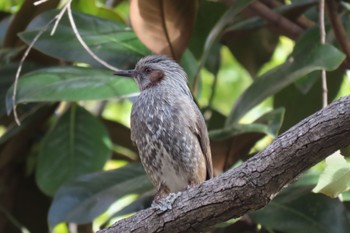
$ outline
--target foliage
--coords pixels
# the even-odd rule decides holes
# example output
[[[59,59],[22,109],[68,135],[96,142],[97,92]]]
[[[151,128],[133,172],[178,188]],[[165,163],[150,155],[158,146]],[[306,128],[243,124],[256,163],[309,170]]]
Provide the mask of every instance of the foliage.
[[[341,154],[336,153],[326,158],[326,167],[325,171],[321,175],[316,187],[312,190],[315,192],[319,192],[331,197],[336,197],[342,192],[348,190],[348,185],[350,182],[350,164],[343,158]]]
[[[34,232],[46,232],[61,222],[83,224],[94,222],[95,228],[113,222],[113,217],[132,213],[149,206],[152,188],[139,162],[136,149],[131,143],[128,122],[131,104],[138,90],[133,80],[117,78],[90,55],[78,40],[66,10],[61,18],[55,18],[67,6],[57,0],[48,1],[36,6],[29,1],[3,1],[0,5],[0,40],[2,44],[0,55],[0,136],[0,215],[6,221],[0,221],[0,232],[20,232],[22,228]],[[214,167],[217,175],[245,160],[263,148],[276,136],[320,108],[322,103],[321,70],[326,70],[328,78],[329,100],[349,93],[349,81],[343,76],[350,63],[344,43],[350,43],[336,32],[343,29],[350,34],[348,5],[341,2],[336,6],[338,11],[326,18],[327,44],[320,44],[317,1],[249,1],[245,0],[227,1],[183,0],[176,1],[134,0],[130,1],[73,0],[72,6],[74,22],[84,41],[94,54],[109,64],[120,69],[132,68],[140,58],[152,53],[166,54],[181,63],[188,75],[189,85],[206,119],[209,130]],[[241,232],[256,232],[259,223],[261,232],[347,232],[350,227],[349,191],[345,191],[349,179],[343,176],[332,176],[350,168],[342,156],[328,166],[316,190],[332,189],[327,193],[336,196],[343,191],[344,198],[340,200],[312,193],[321,169],[315,168],[295,184],[281,193],[266,207],[250,214],[245,218],[212,228],[212,232],[227,232],[240,226]],[[137,194],[137,198],[119,210],[112,208],[117,201],[130,194]],[[284,42],[287,36],[296,45],[288,55]],[[28,46],[33,46],[23,65],[19,62]],[[13,81],[20,66],[21,74],[16,87]],[[21,125],[17,127],[13,113],[16,109]],[[327,3],[328,11],[332,12],[334,5]],[[282,52],[287,55],[282,58],[277,56]],[[334,24],[336,17],[341,24]],[[36,43],[31,43],[40,35]]]

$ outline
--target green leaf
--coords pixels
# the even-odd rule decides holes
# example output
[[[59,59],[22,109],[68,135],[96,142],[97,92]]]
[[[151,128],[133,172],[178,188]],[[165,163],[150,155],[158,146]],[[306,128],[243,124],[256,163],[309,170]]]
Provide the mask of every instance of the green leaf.
[[[284,88],[277,93],[274,97],[273,104],[274,108],[280,107],[284,107],[287,113],[293,113],[291,114],[286,114],[282,125],[281,132],[285,131],[294,125],[298,122],[322,108],[322,96],[320,92],[322,89],[321,71],[314,71],[307,75],[307,77],[303,77],[297,80],[299,81],[304,79],[304,83],[312,84],[311,88],[304,93],[308,87],[302,91],[300,89],[300,84],[296,82]],[[332,101],[337,95],[344,79],[344,70],[340,69],[331,72],[327,72],[327,78],[328,100]],[[316,83],[312,83],[316,77]]]
[[[346,157],[350,157],[350,145],[346,147],[340,149],[341,153],[341,155],[345,156]]]
[[[322,71],[314,71],[299,79],[295,81],[294,85],[298,90],[301,93],[305,95],[306,94],[310,91],[317,81],[320,80],[319,78],[321,74],[319,73]]]
[[[7,142],[7,141],[25,130],[28,130],[29,127],[38,123],[39,122],[44,123],[44,121],[43,120],[48,118],[48,114],[53,113],[56,107],[56,105],[44,104],[40,103],[42,104],[28,104],[21,106],[16,111],[20,112],[22,117],[20,118],[21,122],[21,124],[19,127],[14,121],[7,125],[6,128],[6,132],[0,136],[0,144]]]
[[[280,232],[289,233],[331,233],[335,232],[340,233],[347,233],[350,228],[350,221],[343,203],[338,199],[332,199],[320,194],[314,194],[310,192],[311,186],[300,186],[292,185],[279,194],[275,199],[262,209],[249,214],[253,221],[268,229]]]
[[[246,133],[255,133],[257,132],[269,135],[270,131],[268,126],[263,124],[233,124],[233,125],[223,128],[225,129],[213,130],[209,132],[209,137],[214,140],[222,140],[235,136]]]
[[[284,16],[293,21],[294,20],[304,13],[307,9],[312,8],[317,2],[317,0],[304,0],[300,1],[293,1],[289,4],[281,4],[272,10],[279,14]],[[248,19],[242,20],[238,22],[235,22],[227,27],[226,32],[236,30],[255,30],[263,27],[267,25],[269,23],[262,17],[249,17]]]
[[[326,159],[326,168],[323,173],[322,173],[316,186],[313,190],[313,192],[318,193],[322,193],[330,197],[336,197],[341,193],[349,189],[350,179],[350,163],[347,162],[341,154],[338,151],[327,158]]]
[[[121,78],[113,75],[112,71],[90,68],[68,67],[54,67],[39,70],[26,74],[19,80],[16,100],[16,104],[21,103],[44,101],[58,101],[65,100],[70,101],[89,100],[104,99],[116,97],[122,97],[139,91],[133,79]],[[8,90],[7,97],[7,107],[10,111],[12,107],[12,97],[13,87]]]
[[[190,50],[187,49],[182,56],[180,62],[181,65],[185,71],[187,75],[188,79],[189,86],[191,86],[193,85],[194,77],[195,77],[198,65],[198,63],[193,55]]]
[[[49,225],[53,227],[61,222],[74,222],[80,224],[91,222],[95,218],[101,214],[114,202],[123,196],[127,194],[135,193],[140,194],[153,189],[153,188],[147,177],[141,164],[129,164],[121,168],[114,170],[95,173],[81,176],[67,183],[61,187],[55,196],[52,204],[50,208],[48,217]]]
[[[203,52],[205,41],[210,31],[218,21],[225,11],[227,7],[220,2],[204,1],[199,1],[195,25],[194,24],[192,35],[189,43],[189,47],[192,52],[198,60]]]
[[[276,137],[281,126],[283,121],[284,112],[285,111],[281,108],[272,111],[265,114],[261,117],[251,124],[234,124],[227,126],[222,129],[214,130],[209,131],[209,138],[216,140],[221,140],[225,139],[242,134],[249,133],[260,133],[272,136],[272,137]]]
[[[283,108],[278,108],[266,113],[258,118],[258,119],[253,122],[267,125],[269,128],[270,135],[274,137],[277,137],[281,127],[284,120],[285,113],[285,109]]]
[[[15,75],[19,64],[17,63],[13,63],[2,66],[0,70],[0,104],[0,116],[6,113],[6,103],[5,105],[7,91],[11,86],[13,83],[15,79]],[[26,73],[35,69],[38,69],[40,66],[36,64],[30,63],[25,63],[22,68],[22,73]],[[9,95],[12,99],[12,93],[10,94],[9,92]]]
[[[109,157],[111,152],[109,148],[111,143],[106,130],[99,120],[98,120],[82,107],[74,105],[63,115],[62,115],[47,134],[43,141],[39,152],[38,161],[36,172],[36,180],[41,190],[48,195],[53,195],[63,183],[77,176],[102,169],[105,163]]]
[[[119,211],[110,216],[105,223],[101,225],[101,228],[105,228],[107,224],[108,225],[110,225],[114,222],[110,222],[115,218],[125,215],[137,212],[147,208],[150,207],[153,201],[154,197],[153,192],[148,192],[143,194],[136,200]]]
[[[253,83],[242,95],[236,103],[228,117],[226,123],[228,125],[236,122],[250,110],[269,96],[274,94],[298,79],[313,71],[324,69],[329,71],[337,68],[345,58],[345,55],[333,46],[328,44],[320,45],[314,41],[308,45],[307,54],[296,46],[295,50],[290,58],[283,64],[267,72],[260,77],[257,78]]]
[[[148,49],[139,41],[133,32],[124,25],[113,21],[99,18],[94,16],[76,13],[73,13],[74,20],[83,39],[90,49],[101,58],[110,64],[120,68],[127,68],[136,63],[142,57],[150,53]],[[52,24],[34,45],[34,48],[44,53],[53,57],[70,61],[84,62],[90,64],[98,64],[84,49],[78,41],[71,28],[67,14],[65,14],[60,22],[54,35],[50,35]],[[33,39],[45,24],[46,24],[59,13],[58,9],[45,12],[34,19],[28,27],[27,31],[19,34],[20,38],[29,45]]]
[[[9,65],[0,69],[0,77],[1,75],[0,82],[0,103],[1,101],[0,108],[0,116],[1,116],[6,113],[6,106],[5,102],[6,98],[6,92],[13,82],[14,80],[16,70],[16,66],[14,65]],[[12,93],[10,97],[12,98]]]
[[[235,20],[235,16],[239,13],[252,2],[255,0],[238,0],[226,11],[211,30],[205,42],[204,47],[204,51],[202,54],[200,61],[200,69],[205,63],[208,58],[212,47],[227,26]]]
[[[252,31],[252,30],[229,31],[225,33],[222,39],[223,43],[228,47],[237,60],[249,73],[251,77],[255,78],[258,71],[265,63],[269,61],[272,56],[279,41],[279,35],[266,28],[261,28],[261,29]]]
[[[122,17],[111,8],[109,8],[102,6],[97,1],[93,0],[74,0],[76,1],[72,1],[71,5],[73,10],[87,14],[97,16],[101,18],[103,18],[121,22],[123,22],[123,21]]]
[[[212,149],[216,159],[217,167],[222,167],[224,171],[229,168],[233,165],[240,159],[247,159],[246,155],[248,155],[251,150],[256,143],[266,135],[268,135],[272,137],[276,137],[283,121],[284,109],[281,108],[267,113],[261,117],[251,124],[235,124],[227,126],[222,129],[216,130],[210,130],[209,135],[211,142]],[[218,120],[219,119],[223,117],[218,116]]]

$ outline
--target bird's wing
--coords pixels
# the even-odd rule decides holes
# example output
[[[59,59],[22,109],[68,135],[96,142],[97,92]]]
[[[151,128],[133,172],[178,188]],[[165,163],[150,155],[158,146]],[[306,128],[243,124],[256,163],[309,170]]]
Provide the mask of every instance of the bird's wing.
[[[196,112],[196,120],[195,133],[199,141],[203,154],[205,158],[207,173],[207,179],[209,179],[213,177],[213,172],[212,159],[210,145],[207,128],[203,117],[200,111],[197,106],[195,106]]]

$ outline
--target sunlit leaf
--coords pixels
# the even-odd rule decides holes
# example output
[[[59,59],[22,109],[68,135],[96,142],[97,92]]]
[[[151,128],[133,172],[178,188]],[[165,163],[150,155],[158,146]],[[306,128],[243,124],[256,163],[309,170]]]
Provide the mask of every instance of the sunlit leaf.
[[[175,1],[171,0],[165,0],[161,1],[157,0],[132,0],[130,6],[130,17],[133,28],[138,37],[153,53],[160,54],[165,54],[177,60],[179,60],[187,46],[189,41],[193,26],[197,8],[197,0],[179,0]]]
[[[322,193],[330,197],[336,197],[341,193],[349,189],[350,185],[350,163],[347,162],[341,154],[337,150],[337,152],[327,158],[326,159],[326,168],[323,173],[322,173],[316,186],[313,190],[313,192],[318,193]]]
[[[140,194],[150,190],[153,188],[147,177],[141,164],[129,164],[121,168],[114,170],[81,176],[67,183],[61,187],[55,196],[49,211],[49,215],[48,220],[51,227],[52,227],[61,222],[88,223],[101,214],[114,202],[123,196],[127,194],[135,193]]]
[[[228,46],[230,50],[235,57],[250,74],[254,78],[259,70],[265,63],[269,61],[274,52],[277,45],[279,41],[279,35],[270,31],[270,30],[266,28],[262,28],[258,30],[245,30],[227,31],[222,38],[223,43]]]
[[[118,22],[123,22],[123,21],[122,17],[111,8],[108,8],[104,6],[98,2],[94,0],[73,0],[71,4],[73,10],[79,11],[79,12],[92,15],[106,19],[115,20],[120,21]]]
[[[98,120],[87,111],[81,107],[73,105],[64,115],[61,116],[48,133],[42,143],[39,153],[38,162],[36,172],[36,180],[41,190],[48,195],[53,195],[61,185],[71,179],[80,175],[101,170],[111,153],[110,148],[111,144],[106,130],[99,120]]]
[[[152,196],[152,192],[147,192],[149,193],[146,193],[141,196],[136,200],[119,211],[115,213],[107,220],[105,224],[106,224],[110,223],[112,219],[121,216],[128,214],[134,213],[138,211],[142,210],[151,206],[154,196],[153,194]]]
[[[313,71],[324,69],[329,71],[337,68],[346,56],[332,45],[321,45],[313,41],[309,46],[307,50],[309,52],[301,51],[296,49],[297,52],[293,52],[291,58],[283,64],[267,72],[260,77],[257,78],[253,83],[242,95],[236,103],[227,119],[226,125],[229,125],[236,122],[250,110],[269,96],[274,94],[303,76]]]

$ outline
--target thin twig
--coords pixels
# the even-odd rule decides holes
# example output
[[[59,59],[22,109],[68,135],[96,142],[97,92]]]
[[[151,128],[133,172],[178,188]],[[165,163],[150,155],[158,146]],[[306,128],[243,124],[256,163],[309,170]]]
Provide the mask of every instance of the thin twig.
[[[17,111],[16,96],[18,86],[18,82],[19,78],[24,62],[28,55],[30,51],[33,47],[34,45],[43,33],[48,29],[49,25],[53,23],[55,21],[55,17],[54,19],[50,20],[38,33],[34,38],[26,50],[21,59],[20,62],[19,66],[16,72],[13,91],[12,97],[12,101],[14,118],[17,124],[20,125],[20,121],[18,117]]]
[[[55,32],[57,27],[65,12],[67,11],[68,13],[69,20],[71,24],[73,31],[80,43],[87,52],[98,62],[104,66],[114,71],[118,71],[120,70],[114,67],[102,60],[93,53],[83,40],[77,29],[71,10],[71,4],[72,0],[68,0],[58,15],[47,23],[38,33],[34,38],[26,50],[20,61],[20,63],[15,76],[14,86],[13,90],[12,101],[14,117],[16,123],[20,126],[20,121],[17,113],[16,96],[18,85],[18,81],[24,62],[33,46],[44,32],[48,29],[49,25],[55,22],[50,34],[52,36]],[[35,2],[34,1],[34,5],[40,5],[48,0],[40,0]]]
[[[337,4],[338,3],[333,0],[326,0],[326,4],[328,11],[328,17],[330,20],[336,38],[342,48],[344,52],[347,56],[347,60],[349,60],[350,58],[350,43],[347,37],[347,33],[346,32],[339,16],[337,13]]]
[[[56,21],[51,32],[51,36],[52,35],[54,34],[59,22],[63,16],[66,11],[67,11],[68,17],[73,31],[76,37],[82,46],[89,54],[89,55],[99,63],[107,68],[112,70],[115,71],[119,71],[119,69],[114,67],[98,57],[88,46],[84,41],[81,36],[78,30],[73,17],[71,9],[71,4],[72,0],[68,0],[64,7],[63,8],[57,16],[55,17]]]
[[[325,4],[325,0],[320,0],[319,3],[319,15],[320,33],[320,40],[321,44],[325,44],[326,40],[326,35],[324,18]],[[328,93],[327,82],[326,73],[325,69],[322,69],[321,73],[322,81],[322,105],[324,109],[328,104]]]
[[[46,2],[50,0],[39,0],[35,2],[32,4],[35,6],[37,6]]]
[[[57,28],[58,24],[62,18],[67,9],[70,5],[72,0],[69,0],[64,6],[60,12],[55,18],[56,20],[54,25],[51,31],[50,36],[53,36]]]
[[[89,53],[89,55],[99,63],[109,69],[115,71],[119,71],[119,69],[114,67],[98,57],[88,46],[84,41],[81,36],[76,26],[72,13],[70,4],[71,2],[71,0],[66,4],[70,5],[67,7],[67,11],[70,23],[73,31],[76,36],[76,37],[85,50]]]
[[[214,75],[213,85],[212,83],[212,89],[208,102],[208,108],[211,109],[212,109],[212,106],[215,94],[216,94],[216,91],[218,79],[218,75],[216,72]]]
[[[259,1],[254,1],[249,7],[255,14],[260,16],[263,20],[264,19],[270,23],[270,25],[277,29],[279,32],[289,37],[290,38],[295,39],[299,37],[303,32],[304,30],[299,26],[290,20],[283,16],[277,13]]]
[[[20,61],[20,63],[16,73],[12,98],[13,111],[15,122],[19,125],[20,125],[20,121],[17,112],[16,95],[18,87],[18,81],[24,62],[28,55],[30,51],[33,47],[34,45],[40,37],[48,28],[54,21],[55,23],[50,35],[52,36],[54,33],[56,29],[58,24],[62,17],[64,13],[67,9],[68,5],[70,5],[72,0],[69,0],[67,3],[56,17],[49,21],[38,33],[34,38],[31,43],[26,50]],[[34,5],[39,5],[47,1],[48,0],[41,0],[34,2]]]

